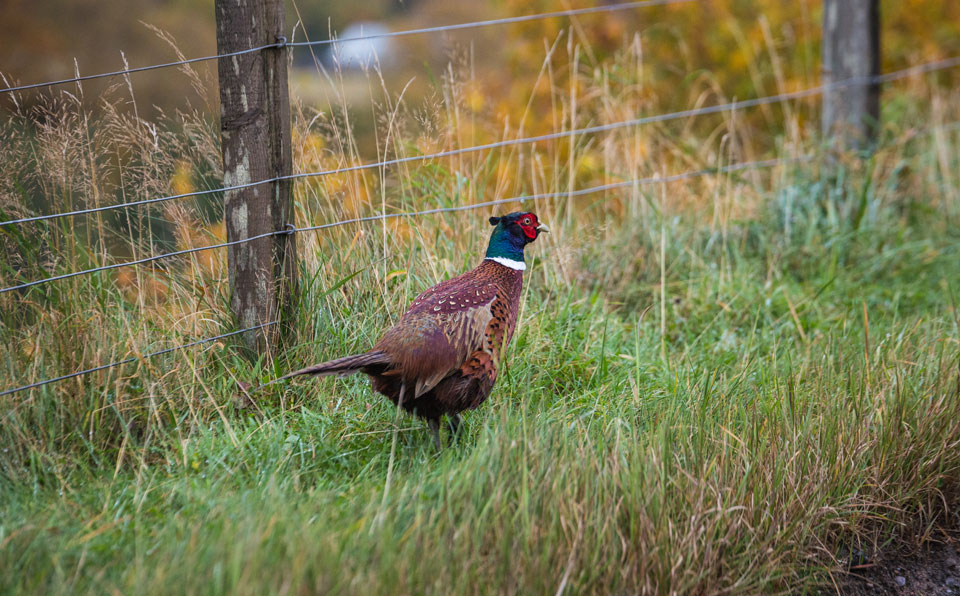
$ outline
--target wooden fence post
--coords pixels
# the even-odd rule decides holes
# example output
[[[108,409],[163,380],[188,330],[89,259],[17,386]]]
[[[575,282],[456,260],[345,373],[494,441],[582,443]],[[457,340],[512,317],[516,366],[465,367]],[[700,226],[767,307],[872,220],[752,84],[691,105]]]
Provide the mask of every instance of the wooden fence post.
[[[861,149],[870,147],[876,138],[880,115],[880,84],[868,81],[829,88],[830,83],[852,78],[877,76],[880,72],[880,27],[879,0],[824,0],[822,34],[822,83],[828,86],[823,93],[822,130],[824,137],[833,147],[841,149]]]
[[[225,192],[225,224],[228,242],[284,230],[293,220],[293,201],[291,180],[273,180],[291,173],[290,109],[287,80],[287,47],[271,47],[218,60],[221,109],[221,132],[224,186],[237,186],[260,180],[269,182]],[[228,262],[232,309],[240,328],[248,328],[284,318],[296,292],[296,260],[295,233],[263,237],[228,247]],[[285,28],[283,0],[215,0],[218,54],[223,54],[282,42]],[[258,354],[270,356],[274,353],[283,325],[274,325],[243,334],[245,344]]]

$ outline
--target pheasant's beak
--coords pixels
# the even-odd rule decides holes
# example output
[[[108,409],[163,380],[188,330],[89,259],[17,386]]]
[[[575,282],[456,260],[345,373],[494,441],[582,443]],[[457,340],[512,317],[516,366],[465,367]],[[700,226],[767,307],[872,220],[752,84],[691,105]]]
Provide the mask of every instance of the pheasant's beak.
[[[551,231],[550,230],[546,224],[540,223],[537,228],[536,228],[538,232],[542,233],[545,232],[549,233]]]

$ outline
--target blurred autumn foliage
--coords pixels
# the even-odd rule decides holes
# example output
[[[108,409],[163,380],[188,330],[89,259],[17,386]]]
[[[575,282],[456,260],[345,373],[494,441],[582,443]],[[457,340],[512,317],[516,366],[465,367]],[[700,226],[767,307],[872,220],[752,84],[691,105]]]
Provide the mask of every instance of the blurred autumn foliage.
[[[616,12],[601,16],[581,17],[573,24],[577,42],[584,45],[586,55],[601,61],[622,45],[624,38],[638,34],[643,41],[645,62],[655,78],[673,73],[688,77],[704,72],[709,73],[728,95],[743,98],[773,86],[775,78],[783,76],[783,83],[789,90],[816,83],[818,79],[821,4],[818,0],[778,1],[737,0],[707,0],[702,2],[686,3]],[[882,0],[881,4],[883,69],[888,71],[915,63],[960,54],[960,4],[946,0]],[[541,39],[554,39],[568,22],[561,18],[523,23],[515,26],[510,38],[511,68],[520,69],[525,65],[537,66],[531,55],[542,51]],[[515,14],[556,10],[556,4],[548,1],[498,0],[504,13]]]
[[[579,44],[578,66],[595,68],[633,42],[642,46],[644,92],[654,105],[673,110],[687,102],[691,88],[712,89],[728,98],[742,98],[817,84],[819,73],[820,1],[705,0],[568,18],[555,18],[449,33],[412,36],[396,39],[392,68],[386,75],[389,83],[412,83],[410,97],[419,98],[458,50],[470,54],[470,67],[502,109],[527,104],[532,85],[551,45]],[[19,83],[31,83],[84,74],[123,68],[123,55],[132,67],[177,59],[173,44],[187,57],[215,53],[213,0],[127,0],[108,2],[93,0],[7,0],[0,5],[0,73]],[[492,0],[468,3],[439,0],[379,0],[371,2],[288,2],[287,11],[293,39],[321,40],[355,21],[379,21],[396,30],[558,10],[600,4],[599,0],[557,3],[546,0]],[[888,69],[960,53],[960,3],[949,0],[884,0],[881,4],[883,24],[883,66]],[[185,98],[196,99],[188,83],[167,71],[137,74],[136,87],[143,104],[180,108]],[[298,49],[294,59],[313,76],[312,59],[328,48]],[[571,51],[554,53],[553,67],[572,61]],[[213,68],[198,66],[211,85],[216,84]],[[87,83],[89,95],[110,83]],[[542,87],[534,95],[546,97]],[[161,40],[158,31],[170,36]]]

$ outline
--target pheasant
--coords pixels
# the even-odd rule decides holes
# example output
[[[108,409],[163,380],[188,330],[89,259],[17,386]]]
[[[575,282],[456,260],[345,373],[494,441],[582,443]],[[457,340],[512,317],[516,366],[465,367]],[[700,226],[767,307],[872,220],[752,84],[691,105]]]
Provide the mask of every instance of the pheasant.
[[[524,248],[549,228],[539,222],[535,213],[514,212],[500,217],[490,217],[489,222],[494,226],[485,257],[474,269],[430,288],[417,296],[403,316],[369,351],[318,364],[287,374],[279,380],[302,375],[322,376],[364,373],[370,378],[373,389],[407,411],[426,420],[438,451],[440,447],[440,417],[447,415],[452,439],[457,435],[461,421],[460,412],[476,408],[487,399],[496,381],[500,359],[516,328],[524,269]]]

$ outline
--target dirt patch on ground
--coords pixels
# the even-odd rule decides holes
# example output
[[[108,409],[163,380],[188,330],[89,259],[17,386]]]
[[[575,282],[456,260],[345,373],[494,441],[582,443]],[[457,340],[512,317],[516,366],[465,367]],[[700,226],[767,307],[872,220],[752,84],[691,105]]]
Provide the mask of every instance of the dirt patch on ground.
[[[916,595],[921,596],[960,595],[960,534],[951,531],[918,547],[903,546],[883,551],[870,558],[862,556],[850,569],[848,574],[838,580],[839,593],[846,596],[877,595]]]

